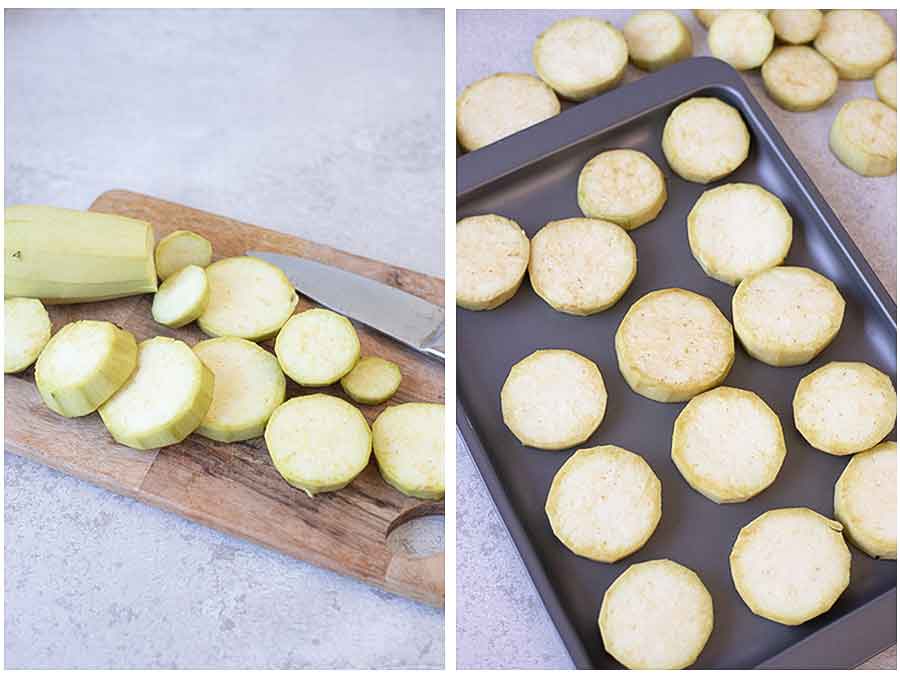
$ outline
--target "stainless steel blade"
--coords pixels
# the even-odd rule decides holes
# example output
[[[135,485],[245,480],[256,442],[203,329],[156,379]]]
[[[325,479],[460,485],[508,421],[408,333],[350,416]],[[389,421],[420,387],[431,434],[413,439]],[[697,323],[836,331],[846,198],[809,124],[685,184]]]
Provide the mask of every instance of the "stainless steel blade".
[[[251,252],[246,255],[262,259],[282,269],[297,290],[309,298],[348,317],[358,321],[421,352],[440,359],[444,357],[444,342],[443,337],[444,309],[404,291],[338,268],[300,257],[270,252]]]

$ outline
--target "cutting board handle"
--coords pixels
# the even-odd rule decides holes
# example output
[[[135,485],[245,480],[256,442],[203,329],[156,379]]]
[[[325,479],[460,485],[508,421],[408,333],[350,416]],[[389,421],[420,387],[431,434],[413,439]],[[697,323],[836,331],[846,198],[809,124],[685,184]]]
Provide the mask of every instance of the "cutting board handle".
[[[385,576],[385,587],[389,590],[440,608],[444,606],[445,586],[444,563],[444,552],[425,555],[413,555],[402,551],[395,554],[389,562]]]

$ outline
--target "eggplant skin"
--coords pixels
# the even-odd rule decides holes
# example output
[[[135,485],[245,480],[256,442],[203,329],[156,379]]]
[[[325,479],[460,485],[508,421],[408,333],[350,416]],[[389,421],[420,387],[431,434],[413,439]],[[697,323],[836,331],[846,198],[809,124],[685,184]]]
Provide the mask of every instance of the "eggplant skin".
[[[47,304],[93,302],[157,291],[157,283],[154,259],[154,233],[150,223],[120,216],[32,205],[20,205],[7,208],[5,214],[5,296],[35,298]]]

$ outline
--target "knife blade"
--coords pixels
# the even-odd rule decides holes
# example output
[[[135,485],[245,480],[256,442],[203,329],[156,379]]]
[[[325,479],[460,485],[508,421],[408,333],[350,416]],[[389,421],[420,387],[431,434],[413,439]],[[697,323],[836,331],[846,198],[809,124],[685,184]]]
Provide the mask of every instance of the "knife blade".
[[[246,254],[263,260],[282,269],[297,291],[320,304],[370,327],[422,353],[444,361],[444,309],[404,291],[348,271],[305,258],[272,252],[251,251]]]

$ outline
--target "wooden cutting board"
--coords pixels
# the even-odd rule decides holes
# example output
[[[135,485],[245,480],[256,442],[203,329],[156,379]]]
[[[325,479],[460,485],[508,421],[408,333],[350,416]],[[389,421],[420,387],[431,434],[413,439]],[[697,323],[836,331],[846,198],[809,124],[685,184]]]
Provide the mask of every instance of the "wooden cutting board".
[[[382,481],[374,459],[360,476],[344,489],[312,498],[288,485],[273,468],[262,437],[244,443],[222,444],[194,434],[181,443],[158,450],[139,451],[114,443],[97,414],[74,419],[62,418],[45,407],[35,388],[32,368],[16,375],[5,375],[5,449],[20,454],[77,477],[217,529],[278,550],[305,561],[358,578],[389,591],[435,605],[444,604],[444,553],[416,557],[390,548],[386,539],[393,529],[415,517],[443,513],[443,504],[408,498]],[[187,207],[127,191],[115,190],[102,194],[90,208],[95,211],[123,215],[151,222],[158,239],[177,229],[192,230],[207,237],[213,245],[215,259],[240,255],[249,249],[281,252],[318,260],[397,287],[442,306],[445,288],[442,280]],[[399,391],[389,403],[373,407],[359,406],[370,423],[388,405],[412,401],[444,402],[444,366],[357,323],[363,355],[379,355],[400,365],[403,377]],[[194,323],[175,331],[157,324],[150,315],[151,295],[145,295],[98,303],[48,306],[54,332],[68,322],[80,319],[109,320],[133,332],[138,341],[158,335],[173,336],[192,345],[205,337]],[[320,391],[301,388],[288,379],[288,397]],[[298,311],[313,305],[301,295]],[[340,385],[323,390],[342,396]]]

